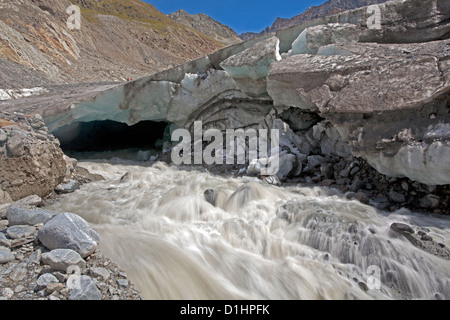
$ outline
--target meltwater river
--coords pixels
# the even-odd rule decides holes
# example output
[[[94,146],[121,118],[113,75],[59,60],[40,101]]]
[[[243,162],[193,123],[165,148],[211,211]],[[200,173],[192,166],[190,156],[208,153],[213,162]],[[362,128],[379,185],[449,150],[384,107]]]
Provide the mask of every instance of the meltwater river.
[[[350,201],[336,191],[323,188],[299,187],[281,188],[262,183],[257,178],[225,178],[198,171],[185,171],[160,163],[149,165],[128,161],[89,161],[78,163],[90,171],[105,176],[104,180],[84,185],[74,193],[65,195],[48,209],[77,213],[90,222],[100,235],[102,252],[122,267],[145,299],[217,300],[234,299],[269,300],[304,299],[450,299],[450,261],[432,255],[415,247],[407,240],[390,229],[391,223],[400,222],[429,229],[429,234],[439,242],[450,245],[450,220],[411,213],[405,209],[392,213],[384,213],[355,201]],[[205,200],[204,192],[209,189],[215,190],[215,206]],[[128,178],[121,181],[121,177],[128,172]]]

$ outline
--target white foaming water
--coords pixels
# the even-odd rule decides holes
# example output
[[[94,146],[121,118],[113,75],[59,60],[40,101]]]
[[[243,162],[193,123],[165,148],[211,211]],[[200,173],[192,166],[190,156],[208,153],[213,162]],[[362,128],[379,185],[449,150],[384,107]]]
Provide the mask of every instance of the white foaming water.
[[[141,163],[119,161],[99,162],[80,162],[90,172],[102,174],[106,180],[84,185],[75,193],[66,195],[48,209],[77,213],[90,222],[100,235],[102,252],[122,267],[146,299],[216,300],[235,299],[269,300],[298,299],[419,299],[450,298],[450,261],[432,255],[415,247],[406,239],[390,230],[392,222],[403,222],[430,229],[429,234],[438,241],[449,246],[450,220],[409,213],[406,209],[390,214],[377,212],[374,208],[346,199],[335,191],[319,188],[281,188],[268,185],[254,178],[236,178],[228,179],[197,171],[182,171],[162,163],[146,166]],[[215,206],[206,201],[204,192],[209,189],[215,190]],[[120,178],[128,171],[131,177],[120,183]],[[380,270],[379,282],[377,274],[370,271]]]

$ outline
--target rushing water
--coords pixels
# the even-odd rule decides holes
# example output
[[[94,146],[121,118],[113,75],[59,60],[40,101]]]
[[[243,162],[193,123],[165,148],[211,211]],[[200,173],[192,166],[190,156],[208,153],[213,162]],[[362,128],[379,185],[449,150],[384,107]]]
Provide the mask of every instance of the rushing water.
[[[103,175],[106,180],[83,185],[81,189],[52,205],[50,209],[76,213],[89,221],[100,234],[102,251],[125,270],[131,280],[146,299],[218,300],[231,299],[277,300],[286,299],[433,299],[437,297],[450,299],[450,261],[432,255],[415,247],[404,238],[390,230],[390,225],[395,221],[428,228],[436,240],[449,246],[450,224],[449,219],[428,217],[404,210],[394,213],[383,213],[356,201],[350,201],[336,191],[323,188],[294,187],[282,188],[267,185],[255,178],[224,178],[197,171],[183,171],[159,162],[151,166],[140,163],[123,161],[108,162],[92,161],[79,163],[91,172]],[[209,189],[215,190],[215,206],[205,200],[204,192]],[[121,177],[128,172],[130,177],[121,181]]]

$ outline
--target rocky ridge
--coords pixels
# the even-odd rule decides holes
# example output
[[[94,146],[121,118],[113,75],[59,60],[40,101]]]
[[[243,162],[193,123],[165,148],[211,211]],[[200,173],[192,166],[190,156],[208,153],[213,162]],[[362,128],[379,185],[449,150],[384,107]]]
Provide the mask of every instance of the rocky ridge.
[[[287,19],[278,17],[274,23],[259,33],[254,33],[250,32],[241,34],[240,37],[243,40],[248,40],[266,34],[272,33],[282,29],[301,24],[305,22],[331,15],[337,14],[341,12],[350,10],[375,4],[381,4],[389,0],[330,0],[319,6],[313,6],[309,8],[304,12],[296,16]]]
[[[209,36],[226,45],[230,45],[238,43],[242,41],[239,37],[236,32],[229,27],[221,23],[202,13],[198,14],[190,14],[185,11],[181,9],[176,12],[168,14],[170,18],[178,23],[189,26],[203,34]]]
[[[177,65],[215,51],[225,46],[225,44],[182,24],[177,23],[156,9],[150,4],[137,0],[104,0],[100,1],[88,0],[69,1],[65,0],[0,1],[0,80],[0,89],[19,89],[56,84],[69,84],[89,82],[108,81],[120,82],[133,79]],[[66,11],[72,4],[81,7],[81,29],[68,30],[67,23],[70,16]]]

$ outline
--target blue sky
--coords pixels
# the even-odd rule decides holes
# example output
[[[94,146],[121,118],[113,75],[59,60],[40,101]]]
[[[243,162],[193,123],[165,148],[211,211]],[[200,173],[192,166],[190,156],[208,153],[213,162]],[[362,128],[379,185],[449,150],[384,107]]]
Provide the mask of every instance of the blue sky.
[[[323,4],[326,0],[307,0],[288,1],[280,0],[276,1],[262,0],[224,0],[220,1],[204,0],[143,0],[146,2],[153,4],[157,9],[166,14],[182,9],[191,14],[204,13],[210,16],[214,19],[233,28],[239,34],[245,32],[260,32],[268,26],[272,25],[277,17],[290,18],[303,12],[311,6],[315,6]]]

